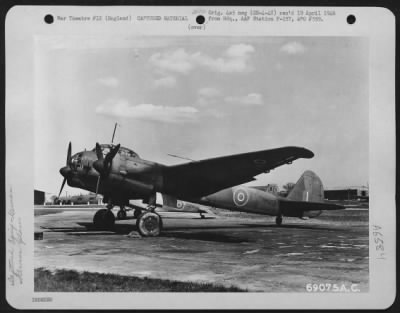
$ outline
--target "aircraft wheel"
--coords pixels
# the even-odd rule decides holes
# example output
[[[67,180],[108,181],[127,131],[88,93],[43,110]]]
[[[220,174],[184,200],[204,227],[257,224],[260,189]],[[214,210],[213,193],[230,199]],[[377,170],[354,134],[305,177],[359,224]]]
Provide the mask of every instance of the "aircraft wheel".
[[[159,235],[161,231],[162,227],[162,220],[160,216],[156,213],[152,212],[145,212],[139,216],[136,222],[136,225],[139,233],[144,237],[154,237]]]
[[[279,226],[281,226],[282,222],[282,216],[277,216],[276,219],[276,224]]]
[[[111,229],[114,227],[115,221],[115,217],[113,213],[109,210],[105,209],[99,209],[95,214],[93,219],[93,223],[96,228],[101,229]]]
[[[134,215],[133,215],[136,220],[142,213],[141,210],[137,209],[134,210]]]
[[[118,210],[117,217],[119,220],[123,220],[126,219],[127,216],[126,211],[120,210],[119,212]]]

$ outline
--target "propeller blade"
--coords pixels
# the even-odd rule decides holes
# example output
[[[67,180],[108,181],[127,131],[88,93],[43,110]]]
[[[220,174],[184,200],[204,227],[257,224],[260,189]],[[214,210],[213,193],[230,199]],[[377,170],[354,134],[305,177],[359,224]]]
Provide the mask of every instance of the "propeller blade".
[[[117,153],[120,147],[120,144],[119,144],[113,148],[112,149],[105,157],[103,162],[104,170],[108,172],[110,170],[112,161],[115,156]]]
[[[69,142],[67,156],[66,165],[68,166],[70,164],[71,158],[71,152],[72,148],[71,146],[71,142]]]
[[[117,154],[120,147],[120,144],[112,148],[110,152],[106,155],[104,159],[103,160],[101,148],[96,142],[96,152],[98,159],[93,164],[94,169],[99,172],[100,175],[98,179],[102,179],[108,177],[108,176],[111,166],[112,161],[116,154]],[[99,184],[99,180],[98,182],[97,186]],[[101,153],[101,158],[100,156]]]
[[[97,180],[96,189],[96,196],[97,198],[100,183],[101,176],[99,175]]]
[[[104,162],[105,164],[110,163],[117,153],[120,147],[120,144],[117,145],[113,148],[112,149],[106,156],[104,160]]]
[[[60,191],[58,196],[59,198],[61,194],[63,189],[66,182],[66,178],[65,177],[62,183]]]
[[[96,143],[96,153],[98,160],[103,160],[103,155],[100,144],[98,143]]]

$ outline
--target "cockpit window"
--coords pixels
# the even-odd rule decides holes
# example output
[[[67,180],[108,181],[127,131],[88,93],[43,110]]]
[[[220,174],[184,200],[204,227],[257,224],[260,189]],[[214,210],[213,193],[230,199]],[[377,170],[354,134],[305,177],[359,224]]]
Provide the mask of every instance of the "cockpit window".
[[[82,153],[78,153],[74,155],[71,158],[71,166],[76,169],[76,168],[81,167],[82,163],[81,160],[82,162]]]
[[[134,152],[131,150],[124,147],[121,147],[119,150],[120,155],[128,157],[137,157],[138,155]]]
[[[132,157],[138,157],[138,154],[133,151],[129,149],[121,146],[118,152],[121,156]],[[103,144],[99,146],[101,146],[102,152],[104,157],[108,154],[113,146],[109,144]],[[96,148],[95,148],[91,151],[96,151]]]

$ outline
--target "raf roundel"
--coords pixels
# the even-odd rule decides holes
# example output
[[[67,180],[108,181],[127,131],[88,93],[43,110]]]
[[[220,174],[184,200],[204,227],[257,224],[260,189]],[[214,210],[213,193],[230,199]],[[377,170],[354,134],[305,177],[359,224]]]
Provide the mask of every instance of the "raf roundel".
[[[247,204],[249,200],[249,195],[246,189],[238,188],[233,193],[233,200],[236,206],[241,207]]]

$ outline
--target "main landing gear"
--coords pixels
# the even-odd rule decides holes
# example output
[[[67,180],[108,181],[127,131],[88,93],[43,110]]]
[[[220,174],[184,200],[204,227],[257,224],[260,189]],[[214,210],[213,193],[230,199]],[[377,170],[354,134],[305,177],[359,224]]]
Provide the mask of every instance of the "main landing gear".
[[[143,213],[140,209],[135,209],[134,215],[136,219],[136,225],[137,229],[141,236],[146,237],[154,237],[159,235],[162,229],[163,224],[161,216],[155,212],[155,206],[150,205]],[[112,211],[113,206],[110,202],[107,206],[107,209],[101,209],[96,212],[93,219],[93,223],[96,229],[105,229],[109,230],[114,228],[115,222],[115,217]],[[117,214],[118,219],[122,219],[126,218],[126,211],[123,206]]]
[[[156,206],[156,195],[150,197],[149,202],[148,200],[149,205],[144,213],[138,212],[140,214],[137,218],[136,223],[137,229],[141,236],[146,237],[154,237],[159,235],[161,231],[162,227],[162,219],[160,215],[155,212]],[[139,211],[140,210],[135,210],[135,214]]]
[[[96,229],[111,229],[114,227],[115,223],[115,217],[112,211],[112,207],[111,203],[107,204],[107,209],[101,209],[96,212],[93,219],[93,223]]]
[[[134,209],[134,211],[133,215],[136,220],[142,213],[143,212],[139,209]]]
[[[123,220],[127,218],[127,214],[126,210],[124,206],[120,206],[120,209],[117,214],[117,218],[120,220]]]
[[[276,225],[281,226],[282,222],[282,215],[278,215],[276,218]]]
[[[154,237],[159,235],[161,231],[162,227],[162,219],[160,215],[152,211],[146,211],[143,213],[137,218],[136,223],[137,229],[141,236],[146,237]]]

